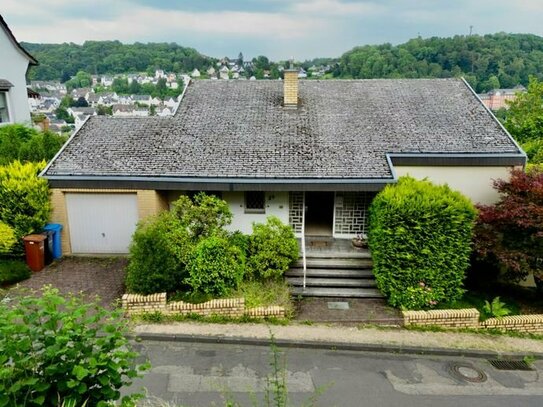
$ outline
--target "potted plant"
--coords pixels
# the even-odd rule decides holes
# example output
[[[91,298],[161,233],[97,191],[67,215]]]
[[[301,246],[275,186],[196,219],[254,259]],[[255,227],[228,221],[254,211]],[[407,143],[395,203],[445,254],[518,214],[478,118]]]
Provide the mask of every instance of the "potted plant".
[[[353,237],[352,240],[352,244],[354,247],[361,248],[367,248],[368,246],[368,239],[366,234],[360,233]]]

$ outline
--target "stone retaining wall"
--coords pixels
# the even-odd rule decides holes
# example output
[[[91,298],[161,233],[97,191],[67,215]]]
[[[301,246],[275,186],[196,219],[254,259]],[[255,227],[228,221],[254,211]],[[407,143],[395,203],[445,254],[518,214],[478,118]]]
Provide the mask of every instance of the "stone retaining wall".
[[[250,308],[246,308],[244,298],[221,299],[211,300],[203,303],[195,304],[179,301],[167,302],[167,297],[166,293],[159,293],[150,295],[128,294],[124,294],[122,298],[122,307],[128,315],[134,315],[159,312],[165,315],[184,315],[195,314],[203,316],[220,315],[234,318],[241,317],[245,315],[256,318],[274,317],[281,318],[285,317],[285,311],[284,307],[277,306]]]
[[[479,323],[480,314],[478,310],[474,309],[414,311],[402,311],[405,326],[413,325],[422,326],[438,326],[444,328],[462,328],[485,329],[496,329],[504,331],[513,331],[525,333],[530,333],[543,334],[543,315],[528,315],[508,316],[501,318],[491,318]]]

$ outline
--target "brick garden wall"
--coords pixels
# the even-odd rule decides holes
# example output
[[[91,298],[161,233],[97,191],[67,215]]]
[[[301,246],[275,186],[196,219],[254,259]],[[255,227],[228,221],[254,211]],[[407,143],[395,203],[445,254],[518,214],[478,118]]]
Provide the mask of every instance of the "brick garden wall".
[[[404,323],[405,326],[413,325],[424,326],[439,326],[449,328],[479,328],[479,312],[475,309],[459,309],[457,310],[440,310],[418,311],[403,311]]]
[[[528,333],[543,334],[543,315],[528,315],[508,316],[501,318],[491,318],[479,323],[480,314],[478,310],[474,309],[446,310],[412,311],[402,311],[405,326],[415,325],[418,326],[437,326],[445,328],[462,328],[485,329],[496,329],[504,331],[514,331],[524,333]]]
[[[122,307],[125,312],[130,315],[134,315],[159,312],[165,315],[184,315],[195,314],[203,316],[219,315],[233,318],[247,316],[257,318],[272,317],[285,318],[285,308],[277,306],[250,308],[246,308],[244,298],[222,299],[217,299],[198,304],[194,304],[181,301],[167,302],[167,297],[166,293],[159,293],[150,295],[128,294],[124,294],[122,298]]]

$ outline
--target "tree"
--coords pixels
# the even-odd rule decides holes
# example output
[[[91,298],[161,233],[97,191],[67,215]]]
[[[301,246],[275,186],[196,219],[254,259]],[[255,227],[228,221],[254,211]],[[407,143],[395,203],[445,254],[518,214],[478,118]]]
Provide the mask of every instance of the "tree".
[[[543,139],[543,82],[539,81],[534,77],[531,77],[528,87],[527,92],[518,94],[516,99],[510,102],[504,125],[514,138],[520,142],[525,142]]]
[[[97,115],[107,115],[111,116],[113,114],[112,110],[112,106],[97,105]]]
[[[478,258],[488,262],[493,265],[508,279],[512,281],[519,281],[532,272],[538,281],[543,279],[543,167],[535,167],[527,173],[520,170],[512,171],[510,180],[496,180],[494,185],[501,195],[500,200],[494,205],[479,206],[479,216],[475,230],[474,248]]]
[[[75,100],[74,107],[87,107],[89,106],[87,101],[84,97],[80,96],[76,101]]]

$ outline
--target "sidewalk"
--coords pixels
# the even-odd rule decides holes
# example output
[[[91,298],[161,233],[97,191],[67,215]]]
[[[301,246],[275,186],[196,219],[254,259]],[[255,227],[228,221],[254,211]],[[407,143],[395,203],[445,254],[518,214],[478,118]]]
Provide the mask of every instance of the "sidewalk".
[[[212,324],[192,322],[182,322],[169,324],[143,324],[135,326],[135,335],[145,340],[168,340],[190,342],[213,342],[264,345],[269,345],[272,333],[276,344],[283,347],[305,347],[401,353],[481,357],[512,357],[521,358],[525,355],[532,355],[543,359],[543,340],[518,338],[501,335],[463,333],[409,331],[404,329],[362,328],[327,325],[312,326],[297,324],[282,326],[259,324]]]

